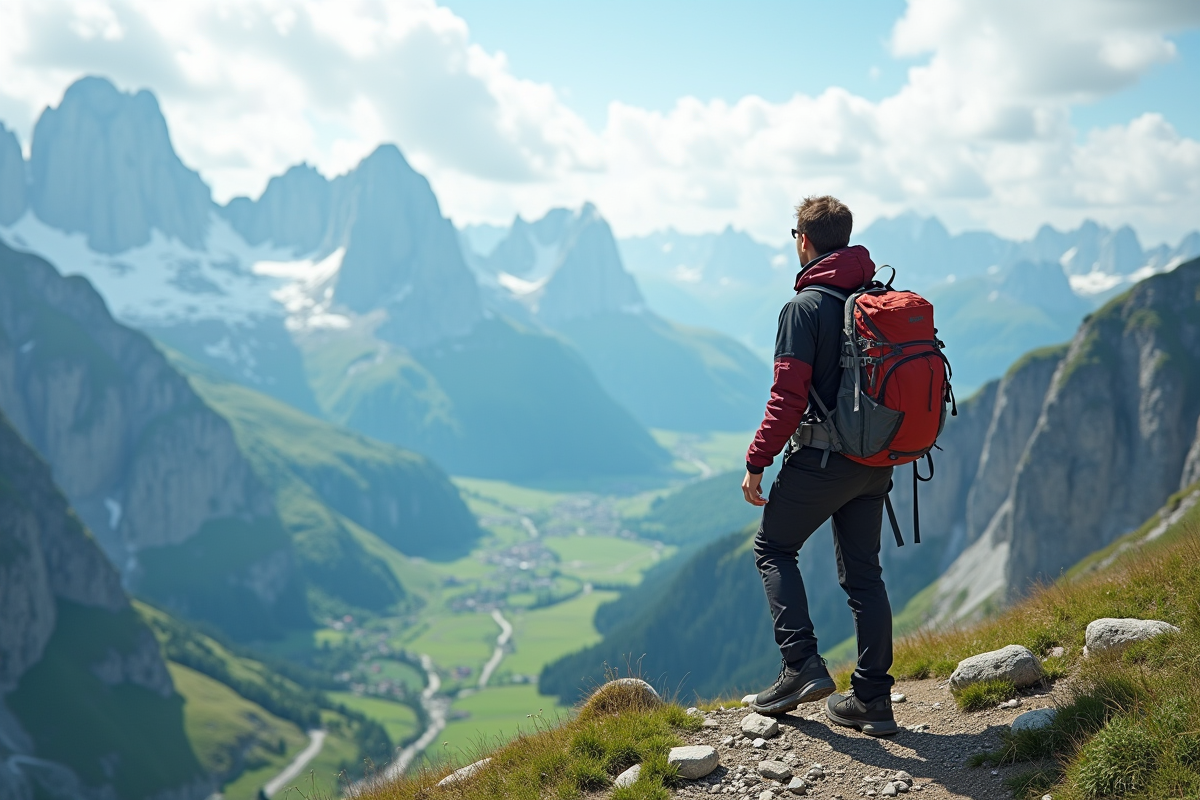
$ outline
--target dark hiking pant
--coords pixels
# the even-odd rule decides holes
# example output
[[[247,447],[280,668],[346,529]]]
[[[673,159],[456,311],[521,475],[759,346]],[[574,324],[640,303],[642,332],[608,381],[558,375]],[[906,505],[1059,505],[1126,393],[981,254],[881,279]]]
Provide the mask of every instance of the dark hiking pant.
[[[851,681],[856,696],[867,703],[889,691],[894,681],[888,673],[892,662],[892,615],[879,561],[882,514],[892,471],[891,467],[868,467],[832,452],[824,469],[821,465],[822,450],[804,447],[785,462],[771,488],[754,546],[757,567],[760,572],[773,619],[775,639],[787,664],[798,668],[819,650],[797,561],[799,550],[815,530],[831,517],[839,583],[846,593],[854,618],[859,657]]]

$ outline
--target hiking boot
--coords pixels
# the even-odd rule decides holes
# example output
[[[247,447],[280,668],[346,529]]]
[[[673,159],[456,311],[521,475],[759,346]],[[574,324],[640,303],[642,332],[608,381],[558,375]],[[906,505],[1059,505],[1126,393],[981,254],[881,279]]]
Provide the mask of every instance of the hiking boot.
[[[887,693],[869,703],[865,703],[853,694],[852,689],[845,694],[831,694],[826,702],[826,716],[832,721],[840,725],[855,728],[870,736],[883,736],[894,735],[899,729],[893,715],[890,697]]]
[[[759,693],[749,705],[750,709],[763,715],[781,715],[796,708],[802,703],[820,700],[830,695],[836,687],[826,667],[824,660],[817,654],[807,660],[800,669],[795,669],[784,663],[775,682],[770,688]]]

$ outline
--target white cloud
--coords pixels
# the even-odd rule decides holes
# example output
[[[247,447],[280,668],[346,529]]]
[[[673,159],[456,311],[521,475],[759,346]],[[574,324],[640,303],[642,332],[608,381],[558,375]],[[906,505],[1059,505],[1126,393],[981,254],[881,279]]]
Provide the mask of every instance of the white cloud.
[[[466,22],[428,0],[255,0],[251,1],[57,0],[37,4],[0,0],[0,117],[26,132],[43,106],[57,102],[68,82],[85,73],[106,74],[126,89],[149,87],[158,94],[182,158],[202,171],[218,199],[261,190],[269,176],[305,160],[331,175],[348,169],[380,142],[393,141],[429,176],[447,212],[460,221],[505,219],[517,211],[536,216],[552,205],[594,199],[622,234],[672,225],[693,231],[735,225],[776,240],[786,233],[790,208],[801,195],[835,191],[865,219],[909,207],[939,213],[955,224],[985,224],[1009,233],[1026,233],[1045,220],[1068,224],[1084,216],[1139,223],[1153,236],[1175,236],[1197,223],[1189,211],[1200,206],[1200,143],[1179,135],[1161,116],[1145,115],[1108,129],[1079,133],[1070,126],[1070,107],[1131,87],[1154,66],[1177,57],[1169,35],[1200,24],[1200,4],[1165,0],[1130,3],[1123,0],[912,0],[893,30],[892,51],[917,61],[899,92],[875,103],[836,87],[774,103],[750,95],[732,103],[682,98],[665,113],[612,102],[604,130],[591,130],[551,87],[514,76],[506,58],[472,43]]]

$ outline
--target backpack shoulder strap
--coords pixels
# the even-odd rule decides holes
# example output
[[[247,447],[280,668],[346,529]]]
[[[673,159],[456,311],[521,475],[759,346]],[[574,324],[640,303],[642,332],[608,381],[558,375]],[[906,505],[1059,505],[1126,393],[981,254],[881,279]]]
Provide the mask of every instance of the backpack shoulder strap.
[[[838,299],[844,303],[850,295],[840,292],[828,287],[817,285],[809,285],[799,291],[815,291]]]

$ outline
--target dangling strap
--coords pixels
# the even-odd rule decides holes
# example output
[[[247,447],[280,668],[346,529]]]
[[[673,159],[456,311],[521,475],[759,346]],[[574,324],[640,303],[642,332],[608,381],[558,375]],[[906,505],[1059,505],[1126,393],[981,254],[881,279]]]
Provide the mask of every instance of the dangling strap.
[[[898,547],[904,546],[904,542],[899,527],[898,523],[890,497],[890,492],[893,486],[892,482],[889,481],[888,493],[885,496],[885,506],[887,513],[895,538]]]
[[[929,473],[927,477],[920,476],[918,469],[919,459],[912,462],[913,470],[914,537],[914,542],[920,544],[918,486],[918,482],[926,482],[932,480],[934,473],[934,465],[931,452],[925,455],[929,465]]]

